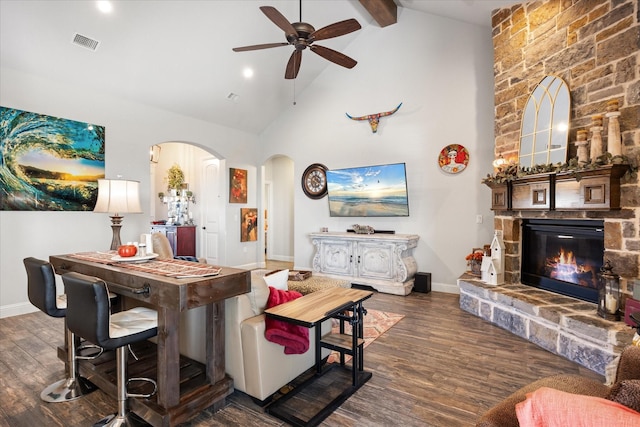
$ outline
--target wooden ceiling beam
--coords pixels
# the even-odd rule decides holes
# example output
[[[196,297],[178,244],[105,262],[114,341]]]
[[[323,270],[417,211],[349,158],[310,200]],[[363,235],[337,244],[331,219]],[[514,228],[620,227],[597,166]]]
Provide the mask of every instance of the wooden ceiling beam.
[[[393,0],[359,0],[359,1],[380,26],[383,27],[397,23],[397,6]]]

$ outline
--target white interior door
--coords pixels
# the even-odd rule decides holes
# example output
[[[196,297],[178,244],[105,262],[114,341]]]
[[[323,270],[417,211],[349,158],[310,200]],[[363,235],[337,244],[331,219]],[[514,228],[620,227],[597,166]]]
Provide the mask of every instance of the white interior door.
[[[225,261],[224,252],[220,247],[221,237],[221,231],[225,230],[222,218],[223,206],[221,197],[222,178],[220,175],[221,168],[219,159],[208,159],[203,161],[202,170],[203,183],[201,187],[202,189],[200,198],[203,205],[201,224],[201,238],[203,255],[209,264],[219,265],[223,265]]]

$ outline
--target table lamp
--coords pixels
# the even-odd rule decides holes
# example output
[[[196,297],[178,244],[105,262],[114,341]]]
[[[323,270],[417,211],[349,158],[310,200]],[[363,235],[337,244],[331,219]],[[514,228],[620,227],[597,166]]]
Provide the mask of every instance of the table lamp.
[[[110,213],[112,224],[113,235],[110,250],[116,250],[121,244],[120,234],[121,224],[123,218],[122,213],[142,213],[139,196],[139,182],[117,179],[98,179],[98,196],[96,204],[94,208],[94,212],[105,213]]]

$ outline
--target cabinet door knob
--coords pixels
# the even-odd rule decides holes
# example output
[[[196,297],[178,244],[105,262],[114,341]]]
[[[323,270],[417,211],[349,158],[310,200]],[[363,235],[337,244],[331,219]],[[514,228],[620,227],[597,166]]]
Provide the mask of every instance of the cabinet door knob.
[[[206,230],[206,227],[204,226],[201,228],[204,230]]]

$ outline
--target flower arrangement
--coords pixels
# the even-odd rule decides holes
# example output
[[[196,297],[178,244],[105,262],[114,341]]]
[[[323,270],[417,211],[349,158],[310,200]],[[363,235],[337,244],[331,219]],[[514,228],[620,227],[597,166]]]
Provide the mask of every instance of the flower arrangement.
[[[473,261],[482,261],[483,257],[483,252],[481,251],[474,251],[466,256],[465,258],[468,262],[469,264]]]
[[[471,253],[466,256],[465,258],[470,269],[469,272],[474,275],[479,276],[481,273],[481,266],[484,253],[482,249],[474,248]]]

